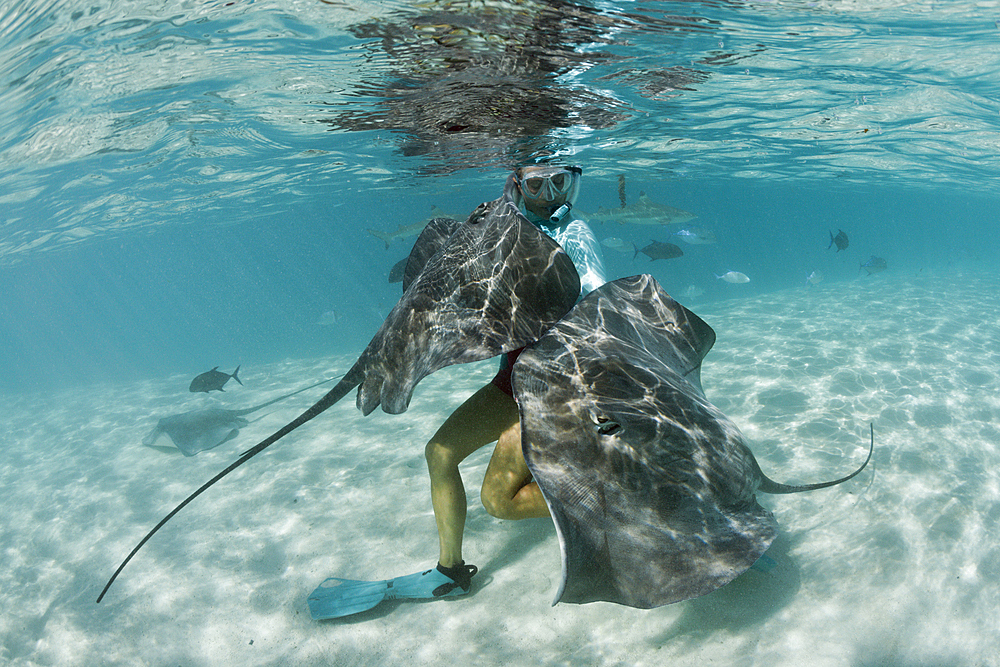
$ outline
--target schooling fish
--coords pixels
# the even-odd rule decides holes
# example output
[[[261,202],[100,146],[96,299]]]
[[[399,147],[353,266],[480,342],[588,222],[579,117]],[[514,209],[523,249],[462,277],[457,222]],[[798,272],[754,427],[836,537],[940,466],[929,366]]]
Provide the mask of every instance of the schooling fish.
[[[705,290],[693,284],[691,284],[681,292],[681,296],[685,298],[690,299],[696,298],[702,296],[705,292]]]
[[[837,246],[837,252],[846,249],[849,245],[849,239],[845,232],[838,230],[838,234],[834,236],[831,229],[830,234],[830,244],[827,249],[829,249],[835,245]]]
[[[887,264],[886,259],[874,256],[871,256],[867,262],[860,264],[859,273],[862,267],[866,270],[868,275],[879,273],[887,269]]]
[[[339,311],[333,310],[329,310],[321,314],[317,321],[320,326],[335,326],[341,319],[342,315]]]
[[[733,284],[746,283],[750,283],[750,278],[742,273],[734,271],[730,271],[724,274],[714,276],[717,278]]]
[[[224,391],[223,387],[228,381],[231,378],[235,380],[242,386],[243,384],[238,377],[239,365],[232,374],[228,374],[218,371],[218,366],[212,369],[195,377],[190,384],[189,389],[190,392],[208,392],[213,390]]]
[[[661,259],[668,259],[680,257],[684,254],[680,247],[674,244],[662,242],[652,241],[650,244],[640,249],[634,243],[635,253],[632,259],[635,259],[640,252],[650,257],[650,261]]]

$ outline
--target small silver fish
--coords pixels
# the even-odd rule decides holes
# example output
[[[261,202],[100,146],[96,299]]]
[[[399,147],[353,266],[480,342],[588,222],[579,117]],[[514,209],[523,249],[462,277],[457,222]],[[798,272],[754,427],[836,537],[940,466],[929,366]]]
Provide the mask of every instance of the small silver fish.
[[[693,284],[691,284],[680,293],[682,297],[690,299],[695,298],[702,296],[705,292],[705,290]]]
[[[733,284],[748,283],[750,282],[750,278],[744,274],[736,271],[730,271],[724,274],[714,276],[717,278]]]
[[[811,285],[815,285],[821,282],[824,278],[823,273],[817,270],[810,273],[806,280],[807,284]]]
[[[623,240],[617,237],[608,237],[601,240],[601,245],[607,248],[618,252],[627,253],[632,249],[630,244]]]
[[[679,239],[689,244],[713,244],[717,242],[715,234],[710,230],[697,227],[689,227],[673,233],[673,235],[679,237]]]

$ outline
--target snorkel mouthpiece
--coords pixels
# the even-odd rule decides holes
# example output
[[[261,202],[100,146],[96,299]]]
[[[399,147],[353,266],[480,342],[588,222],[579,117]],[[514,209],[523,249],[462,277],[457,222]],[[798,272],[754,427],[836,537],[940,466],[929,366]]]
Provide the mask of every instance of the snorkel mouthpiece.
[[[568,201],[561,206],[549,217],[549,221],[555,223],[560,223],[565,216],[571,211],[572,205]]]

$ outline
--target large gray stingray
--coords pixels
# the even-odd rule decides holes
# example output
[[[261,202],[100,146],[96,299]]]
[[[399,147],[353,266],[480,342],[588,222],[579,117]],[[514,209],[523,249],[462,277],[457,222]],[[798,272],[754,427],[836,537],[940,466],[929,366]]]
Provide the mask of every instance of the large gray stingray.
[[[464,223],[439,219],[419,236],[406,269],[404,294],[352,368],[330,392],[293,421],[241,455],[236,461],[207,482],[163,518],[136,546],[111,577],[97,599],[98,603],[133,556],[169,519],[216,482],[291,431],[322,413],[357,386],[357,406],[366,416],[381,404],[383,411],[394,415],[406,410],[414,388],[422,378],[447,365],[483,360],[527,345],[538,338],[572,308],[580,292],[580,280],[571,260],[558,244],[531,224],[514,205],[508,189],[500,199],[480,205]]]
[[[767,549],[776,535],[775,517],[756,502],[755,492],[788,493],[833,486],[857,475],[870,460],[848,476],[833,481],[800,486],[783,485],[765,477],[736,426],[704,397],[700,379],[701,362],[715,341],[715,333],[704,321],[669,297],[649,275],[612,281],[591,293],[545,335],[520,355],[513,369],[513,385],[519,405],[524,455],[555,520],[563,560],[563,581],[555,601],[583,603],[601,599],[644,609],[683,600],[714,591],[748,569]]]
[[[170,439],[176,448],[186,456],[193,456],[200,452],[214,448],[238,436],[239,430],[250,423],[244,416],[317,386],[330,382],[336,378],[331,378],[292,392],[253,407],[237,410],[214,407],[196,410],[159,419],[156,426],[143,438],[143,445],[152,446],[164,435]]]

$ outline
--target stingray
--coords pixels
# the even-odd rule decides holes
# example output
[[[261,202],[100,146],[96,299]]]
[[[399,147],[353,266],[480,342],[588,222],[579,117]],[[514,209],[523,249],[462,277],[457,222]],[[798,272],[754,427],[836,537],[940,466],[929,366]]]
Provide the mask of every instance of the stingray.
[[[404,294],[354,365],[334,388],[304,413],[249,450],[185,499],[150,530],[118,567],[98,597],[99,603],[122,570],[141,548],[171,517],[219,480],[288,433],[324,412],[357,386],[356,405],[365,416],[380,405],[385,413],[396,414],[406,411],[415,386],[422,378],[447,365],[483,360],[524,346],[538,339],[573,307],[580,293],[580,280],[571,260],[562,248],[528,221],[513,202],[509,187],[501,198],[480,205],[464,223],[439,217],[430,221],[417,240],[404,273]]]
[[[874,441],[864,464],[849,475],[833,481],[796,486],[779,483],[765,477],[737,427],[705,398],[700,379],[701,362],[716,340],[711,326],[668,296],[651,276],[643,275],[610,282],[585,297],[571,313],[520,355],[513,369],[513,387],[519,405],[524,456],[554,518],[562,557],[563,579],[555,601],[582,603],[603,600],[640,608],[650,608],[699,596],[721,587],[752,566],[775,539],[777,524],[772,514],[757,503],[755,493],[789,493],[825,488],[851,479],[869,463]]]
[[[214,407],[191,411],[159,419],[158,423],[143,439],[143,445],[152,446],[161,436],[166,435],[185,456],[193,456],[200,452],[214,448],[238,436],[239,430],[250,423],[244,416],[317,386],[333,380],[328,379],[284,395],[253,407],[237,410]]]

